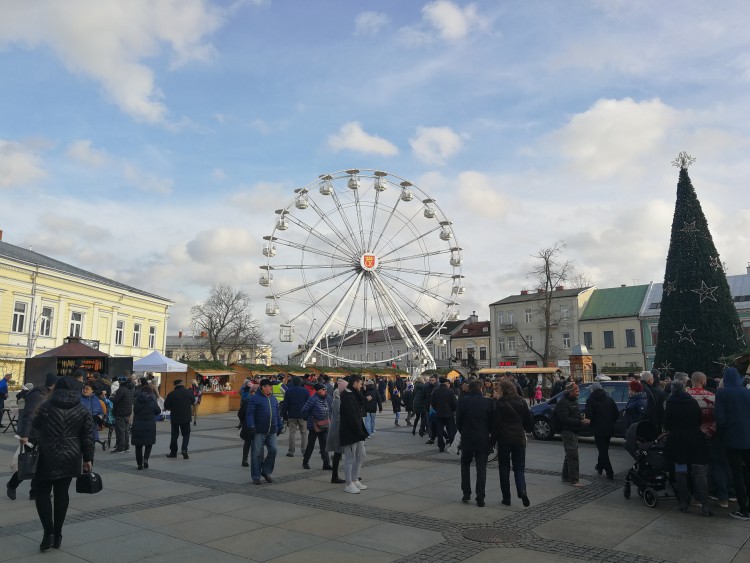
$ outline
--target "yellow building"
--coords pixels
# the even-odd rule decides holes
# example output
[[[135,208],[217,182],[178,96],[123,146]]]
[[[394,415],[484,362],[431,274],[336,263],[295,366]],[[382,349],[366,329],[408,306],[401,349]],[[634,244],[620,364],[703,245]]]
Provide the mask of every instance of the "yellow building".
[[[164,352],[169,308],[173,301],[126,285],[34,252],[3,242],[0,230],[0,373],[13,373],[13,382],[22,383],[25,359],[61,345],[65,337],[74,336],[98,345],[99,350],[111,356],[129,356],[140,358],[155,350]]]

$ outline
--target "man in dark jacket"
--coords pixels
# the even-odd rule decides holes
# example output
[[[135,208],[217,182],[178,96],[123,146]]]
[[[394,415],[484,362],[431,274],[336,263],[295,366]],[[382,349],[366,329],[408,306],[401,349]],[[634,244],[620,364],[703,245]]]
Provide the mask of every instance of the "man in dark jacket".
[[[562,479],[576,487],[581,487],[579,480],[578,434],[582,426],[589,424],[589,419],[581,420],[578,404],[579,389],[577,383],[570,381],[565,388],[565,392],[555,407],[554,416],[560,430],[565,456],[562,472]]]
[[[321,457],[323,461],[323,470],[332,470],[329,456],[326,450],[326,445],[328,434],[328,426],[330,423],[330,413],[327,400],[327,390],[325,384],[321,383],[316,383],[315,387],[316,394],[309,398],[303,407],[301,413],[307,422],[307,428],[309,435],[308,443],[303,455],[303,469],[310,469],[309,461],[315,446],[316,440],[319,444],[319,449]],[[323,422],[324,427],[317,424]]]
[[[431,405],[435,409],[436,427],[439,451],[444,453],[446,444],[444,434],[447,434],[447,444],[450,445],[454,439],[456,431],[455,418],[455,413],[457,406],[457,399],[450,387],[450,381],[446,378],[441,378],[439,387],[432,393],[431,400]]]
[[[248,436],[251,441],[251,474],[252,482],[256,485],[261,485],[260,478],[263,477],[269,483],[273,482],[271,475],[274,469],[277,450],[277,436],[282,432],[283,424],[279,411],[278,402],[272,393],[273,387],[270,379],[261,379],[259,389],[254,395],[249,397],[247,405],[246,423]],[[264,447],[266,451],[266,456],[262,456]]]
[[[612,480],[614,473],[608,453],[611,439],[615,430],[615,424],[619,417],[619,411],[615,402],[604,390],[599,382],[594,382],[591,387],[592,391],[586,403],[585,411],[593,433],[598,452],[598,460],[595,468],[599,475],[606,471],[607,479]]]
[[[561,374],[556,382],[553,385],[550,396],[553,397],[563,391],[565,386],[565,382],[564,378]]]
[[[435,376],[430,376],[424,388],[424,397],[423,401],[424,405],[423,416],[421,421],[419,433],[422,437],[425,433],[429,433],[429,439],[427,444],[433,444],[435,436],[434,428],[429,419],[429,412],[431,405],[432,394],[436,387],[437,380]]]
[[[493,421],[493,407],[492,400],[482,396],[480,383],[473,379],[469,384],[468,394],[462,397],[458,401],[456,412],[456,423],[458,430],[461,434],[461,486],[463,493],[462,501],[466,503],[471,499],[471,484],[470,471],[472,460],[475,460],[476,470],[476,504],[480,507],[484,506],[487,461],[490,448],[490,437]]]
[[[128,452],[130,442],[128,428],[128,422],[133,410],[135,385],[130,377],[119,377],[120,384],[116,392],[110,399],[113,404],[113,414],[115,422],[116,444],[111,453],[121,453]]]
[[[194,395],[192,390],[185,387],[182,380],[178,379],[174,381],[175,388],[166,396],[164,404],[164,410],[170,411],[171,433],[170,448],[170,452],[167,457],[172,458],[176,458],[178,445],[177,443],[180,432],[182,435],[181,453],[184,459],[189,459],[188,449],[191,430],[190,425],[192,418],[192,408],[194,400]]]
[[[648,419],[655,425],[657,429],[661,430],[664,422],[665,402],[666,396],[658,380],[656,380],[652,372],[643,372],[641,376],[641,382],[646,393],[648,401]]]
[[[48,399],[50,394],[54,388],[58,378],[55,374],[49,373],[46,376],[45,385],[32,388],[26,396],[24,409],[19,412],[19,417],[17,425],[17,430],[21,445],[22,444],[30,443],[36,445],[38,444],[38,434],[32,426],[33,419],[40,406]],[[7,496],[12,500],[16,500],[16,490],[21,481],[18,477],[17,470],[11,477],[7,485]],[[30,491],[30,501],[35,499],[34,483],[32,479]]]
[[[302,381],[300,377],[294,376],[284,395],[284,399],[281,405],[281,410],[282,418],[286,421],[289,432],[289,439],[287,457],[293,457],[295,452],[295,440],[297,431],[299,431],[301,437],[300,448],[303,453],[307,446],[308,434],[306,422],[301,413],[301,411],[310,396],[307,391],[302,385]]]

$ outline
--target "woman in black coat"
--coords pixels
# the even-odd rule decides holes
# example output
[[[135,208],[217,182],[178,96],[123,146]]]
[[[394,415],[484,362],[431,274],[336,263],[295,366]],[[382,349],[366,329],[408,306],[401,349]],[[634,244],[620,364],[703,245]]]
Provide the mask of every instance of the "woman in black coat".
[[[671,393],[666,402],[664,426],[668,433],[665,451],[667,458],[675,464],[675,475],[681,511],[687,512],[690,505],[690,494],[688,486],[688,466],[690,466],[695,497],[702,505],[702,512],[705,517],[713,515],[708,506],[707,465],[709,461],[709,454],[706,439],[700,428],[702,418],[700,407],[695,399],[686,392],[682,381],[676,380],[672,382]]]
[[[362,378],[358,375],[349,375],[348,380],[348,386],[341,394],[339,439],[341,447],[344,451],[344,468],[346,484],[344,491],[355,494],[367,488],[359,479],[359,472],[366,456],[365,443],[368,434],[363,421],[365,409],[365,398],[361,391],[362,387]]]
[[[82,471],[91,471],[94,454],[93,421],[91,414],[81,403],[79,387],[71,377],[62,377],[57,381],[48,401],[40,406],[32,422],[32,426],[38,436],[39,459],[32,485],[36,493],[36,508],[44,530],[43,540],[40,544],[40,551],[46,551],[52,546],[59,549],[62,539],[61,532],[69,504],[69,487],[73,477],[80,476]],[[54,511],[50,496],[54,492]]]
[[[131,444],[135,446],[137,467],[140,471],[144,468],[148,469],[148,462],[152,448],[156,441],[156,416],[160,414],[161,410],[157,402],[158,398],[154,389],[146,380],[142,379],[141,384],[134,397],[134,413],[131,431]]]
[[[595,468],[600,476],[604,470],[609,480],[613,480],[614,472],[608,453],[611,439],[615,432],[615,424],[619,417],[619,411],[615,402],[602,387],[600,383],[596,382],[591,385],[592,391],[586,402],[585,412],[590,424],[598,451],[598,459]]]

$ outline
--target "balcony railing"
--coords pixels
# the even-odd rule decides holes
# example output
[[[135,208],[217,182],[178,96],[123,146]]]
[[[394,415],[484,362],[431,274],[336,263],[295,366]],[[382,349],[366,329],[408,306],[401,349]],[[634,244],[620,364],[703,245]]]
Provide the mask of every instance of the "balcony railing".
[[[510,323],[502,323],[498,325],[499,330],[504,331],[513,331],[516,329],[516,325],[515,321]]]

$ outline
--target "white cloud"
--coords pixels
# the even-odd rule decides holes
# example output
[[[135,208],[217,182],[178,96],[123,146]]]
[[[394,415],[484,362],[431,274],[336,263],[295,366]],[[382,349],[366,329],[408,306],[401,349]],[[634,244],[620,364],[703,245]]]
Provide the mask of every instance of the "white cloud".
[[[355,34],[361,36],[374,36],[390,21],[386,14],[373,11],[367,11],[359,14],[355,17]]]
[[[222,181],[226,179],[226,174],[224,170],[220,168],[216,168],[212,170],[212,178],[218,181]]]
[[[392,156],[398,154],[398,148],[392,143],[387,140],[377,136],[366,133],[362,128],[360,122],[350,122],[343,125],[337,134],[329,136],[328,141],[328,146],[335,151],[348,150],[369,154],[377,154],[383,156]]]
[[[201,263],[209,263],[215,261],[218,256],[251,255],[257,252],[258,246],[253,236],[248,230],[241,228],[217,228],[199,232],[194,239],[187,243],[186,248],[190,257]]]
[[[454,155],[463,148],[463,137],[455,132],[450,127],[419,127],[415,136],[409,142],[416,156],[422,161],[433,164],[444,164],[446,159]]]
[[[511,211],[514,205],[509,197],[503,193],[503,183],[485,174],[475,171],[466,171],[458,175],[458,190],[461,202],[467,209],[482,217],[495,219],[504,217]]]
[[[38,0],[34,2],[5,2],[0,23],[0,44],[17,44],[30,48],[49,47],[71,72],[91,78],[100,84],[106,94],[121,110],[139,120],[147,122],[161,122],[165,120],[167,109],[163,102],[163,94],[155,83],[153,71],[143,62],[169,51],[174,65],[180,65],[192,60],[204,61],[211,58],[213,47],[204,39],[222,24],[220,14],[204,0],[165,0],[157,3],[147,0],[129,0],[125,2],[103,2],[95,0],[67,0],[63,3],[52,0]]]
[[[477,29],[482,30],[489,26],[489,20],[479,15],[476,4],[470,4],[462,8],[455,3],[448,0],[436,0],[425,5],[422,10],[424,19],[437,31],[443,39],[451,41],[463,39],[472,31]]]
[[[167,195],[172,192],[173,181],[171,179],[158,176],[153,174],[145,173],[135,166],[130,164],[123,164],[123,173],[124,177],[129,184],[144,192],[149,192]]]
[[[679,112],[656,99],[640,102],[627,98],[621,100],[600,99],[587,111],[574,115],[564,127],[551,135],[551,140],[557,145],[562,156],[567,158],[572,168],[580,174],[591,179],[600,179],[612,176],[659,149],[677,121]]]
[[[9,188],[27,185],[48,176],[41,163],[41,158],[29,147],[19,142],[0,140],[0,188]]]
[[[67,151],[68,156],[90,167],[99,167],[107,165],[110,161],[110,159],[106,152],[91,147],[91,141],[87,140],[79,140],[70,144]]]

